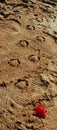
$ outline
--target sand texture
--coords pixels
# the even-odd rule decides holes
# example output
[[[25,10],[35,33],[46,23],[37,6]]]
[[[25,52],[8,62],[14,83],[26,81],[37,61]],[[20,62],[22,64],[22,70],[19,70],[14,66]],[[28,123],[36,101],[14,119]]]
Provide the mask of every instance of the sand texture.
[[[0,130],[57,130],[57,0],[0,0]],[[34,107],[40,103],[44,104],[47,110],[47,114],[45,118],[40,118],[34,115]]]

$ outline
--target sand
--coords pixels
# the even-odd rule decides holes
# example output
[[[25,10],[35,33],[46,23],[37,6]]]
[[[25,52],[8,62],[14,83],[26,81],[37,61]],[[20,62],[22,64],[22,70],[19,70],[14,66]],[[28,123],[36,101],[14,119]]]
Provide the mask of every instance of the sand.
[[[0,130],[57,130],[57,0],[0,0]],[[47,113],[45,118],[38,118],[40,117],[34,115],[34,109],[36,105],[40,104],[40,103],[44,104],[47,110]]]

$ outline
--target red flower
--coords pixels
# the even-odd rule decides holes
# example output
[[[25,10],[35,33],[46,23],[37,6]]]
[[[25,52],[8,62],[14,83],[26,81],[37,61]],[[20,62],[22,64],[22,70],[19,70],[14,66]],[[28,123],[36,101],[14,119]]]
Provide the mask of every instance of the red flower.
[[[36,116],[43,117],[45,118],[47,110],[46,109],[44,105],[42,104],[40,104],[35,107],[35,112],[34,113]]]

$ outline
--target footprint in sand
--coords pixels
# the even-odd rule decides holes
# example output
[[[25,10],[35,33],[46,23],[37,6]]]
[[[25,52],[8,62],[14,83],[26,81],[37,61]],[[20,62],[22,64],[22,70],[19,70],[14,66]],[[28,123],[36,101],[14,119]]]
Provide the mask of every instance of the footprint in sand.
[[[38,36],[37,35],[36,40],[42,43],[45,42],[45,37],[43,36]]]
[[[40,56],[34,55],[30,55],[29,57],[28,55],[28,59],[32,62],[34,63],[40,61]]]
[[[18,59],[10,59],[10,61],[8,61],[8,64],[14,67],[18,67],[20,64],[20,60]]]
[[[16,83],[14,84],[16,88],[21,89],[27,88],[28,86],[28,81],[25,79],[18,79]]]
[[[28,47],[29,43],[27,40],[20,40],[18,44],[18,46],[23,47]]]
[[[28,25],[26,26],[27,30],[35,30],[35,26],[31,25]]]

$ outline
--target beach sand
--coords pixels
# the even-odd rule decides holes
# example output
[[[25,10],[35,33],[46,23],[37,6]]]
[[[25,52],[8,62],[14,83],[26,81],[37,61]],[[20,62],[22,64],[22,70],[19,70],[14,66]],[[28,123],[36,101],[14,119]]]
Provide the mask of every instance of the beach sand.
[[[57,0],[0,0],[0,130],[57,130]],[[43,103],[47,110],[46,118],[38,118],[40,117],[34,115],[34,109],[36,105]]]

